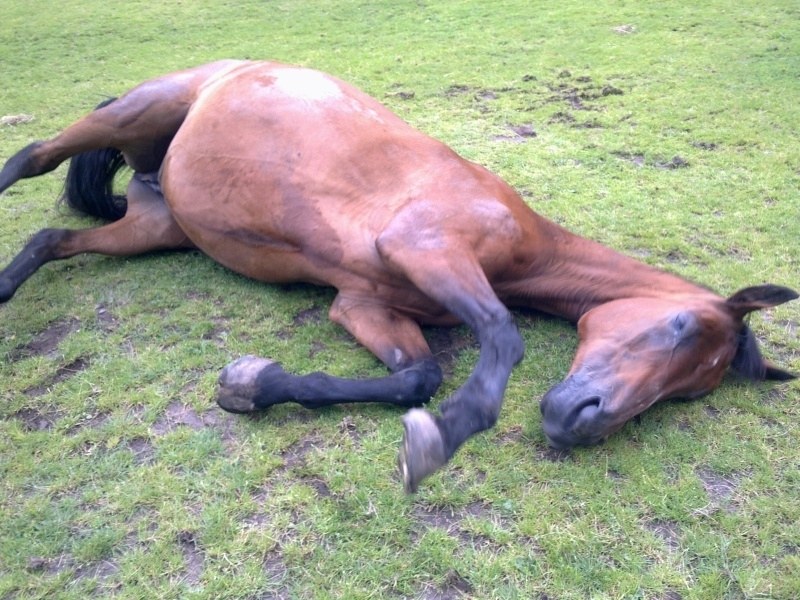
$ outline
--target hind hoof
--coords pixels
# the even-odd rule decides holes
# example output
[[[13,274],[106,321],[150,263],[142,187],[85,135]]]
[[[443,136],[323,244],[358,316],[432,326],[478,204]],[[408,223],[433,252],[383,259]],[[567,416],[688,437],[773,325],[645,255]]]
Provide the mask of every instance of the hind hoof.
[[[255,398],[257,391],[256,381],[259,374],[262,370],[273,365],[279,369],[278,363],[270,360],[254,356],[244,356],[226,366],[222,371],[218,380],[218,388],[216,401],[221,408],[231,413],[249,413],[260,409],[255,402]]]
[[[405,492],[410,494],[416,492],[420,482],[447,463],[447,459],[442,436],[434,418],[429,412],[421,409],[412,409],[402,417],[405,432],[398,459],[398,467],[403,480]]]

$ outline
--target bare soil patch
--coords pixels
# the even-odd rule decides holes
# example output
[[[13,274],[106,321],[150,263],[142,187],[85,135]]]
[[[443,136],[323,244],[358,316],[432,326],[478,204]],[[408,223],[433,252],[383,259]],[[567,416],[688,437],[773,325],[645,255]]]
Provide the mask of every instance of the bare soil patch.
[[[421,600],[455,600],[468,597],[473,590],[472,584],[463,576],[455,570],[451,569],[446,575],[444,580],[440,586],[436,587],[428,587],[424,589],[420,595]]]
[[[194,587],[200,584],[205,560],[205,554],[199,545],[194,533],[187,531],[183,531],[177,535],[176,540],[181,549],[184,559],[184,571],[181,579],[190,587]]]
[[[462,328],[433,328],[425,331],[425,336],[432,353],[447,378],[453,376],[454,365],[464,350],[470,348],[477,348],[477,343],[471,333]]]
[[[133,454],[134,460],[139,465],[152,463],[154,455],[154,447],[150,440],[141,437],[137,437],[127,442],[126,446],[129,451]]]
[[[37,333],[31,341],[12,350],[9,354],[9,362],[15,362],[33,356],[51,356],[63,339],[80,328],[80,322],[76,319],[68,319],[51,322],[44,330]]]
[[[56,422],[61,418],[61,414],[57,410],[46,411],[28,408],[23,408],[14,414],[12,417],[18,419],[27,431],[45,431],[51,429]]]
[[[669,551],[674,552],[678,550],[680,546],[680,527],[678,523],[671,521],[656,520],[645,523],[645,527],[663,541],[666,547]]]
[[[468,530],[463,524],[464,519],[471,517],[501,522],[502,518],[488,506],[479,502],[473,502],[461,508],[445,507],[427,507],[419,506],[415,507],[413,514],[418,523],[425,529],[439,529],[456,538],[464,545],[481,548],[492,547],[496,549],[497,544],[490,537]],[[416,532],[416,536],[421,536],[425,530]]]
[[[53,375],[40,384],[26,389],[22,392],[28,397],[35,398],[46,394],[53,386],[74,376],[78,373],[88,368],[89,364],[89,359],[85,357],[79,357],[66,365],[59,367]]]
[[[702,508],[700,512],[710,514],[722,509],[732,513],[738,509],[739,503],[736,494],[740,486],[741,480],[745,474],[736,473],[724,476],[708,468],[696,469],[696,474],[700,480],[709,499],[709,506]]]
[[[101,329],[106,332],[111,332],[117,329],[119,321],[117,317],[102,304],[98,304],[95,309],[95,317]]]

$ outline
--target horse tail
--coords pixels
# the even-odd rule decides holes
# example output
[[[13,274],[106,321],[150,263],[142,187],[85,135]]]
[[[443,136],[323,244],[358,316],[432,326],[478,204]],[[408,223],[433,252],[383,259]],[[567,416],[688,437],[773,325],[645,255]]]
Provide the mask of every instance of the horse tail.
[[[65,202],[73,209],[79,212],[111,221],[116,221],[125,215],[127,208],[127,200],[125,196],[114,193],[114,180],[117,173],[126,163],[121,151],[113,148],[101,148],[80,153],[72,157],[69,164],[61,200]],[[115,101],[117,98],[110,98],[99,104],[95,109],[99,109]]]

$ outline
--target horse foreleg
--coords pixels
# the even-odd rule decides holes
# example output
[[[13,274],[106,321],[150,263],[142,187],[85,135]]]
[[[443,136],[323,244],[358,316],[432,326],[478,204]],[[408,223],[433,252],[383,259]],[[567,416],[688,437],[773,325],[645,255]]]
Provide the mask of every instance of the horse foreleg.
[[[260,357],[246,356],[228,365],[220,375],[217,401],[226,411],[243,413],[261,410],[280,403],[295,402],[307,408],[315,408],[343,403],[368,402],[383,402],[405,407],[418,406],[429,401],[441,383],[442,375],[416,323],[384,306],[347,299],[340,294],[331,309],[330,318],[342,325],[391,369],[393,373],[385,377],[359,380],[336,377],[323,373],[315,373],[299,376],[286,373],[278,363]]]
[[[418,408],[404,415],[405,434],[398,462],[407,491],[414,492],[420,481],[445,464],[462,444],[473,435],[494,426],[499,415],[508,379],[513,368],[522,358],[524,349],[523,342],[509,312],[495,295],[482,269],[468,248],[444,244],[438,249],[416,249],[413,238],[406,235],[385,235],[379,240],[378,249],[387,264],[400,271],[424,293],[466,323],[476,335],[480,346],[478,363],[466,382],[448,399],[442,403],[440,417]]]
[[[57,229],[44,229],[35,234],[22,250],[0,274],[0,303],[9,300],[20,286],[45,263],[89,252],[115,256],[129,256],[151,251],[194,247],[174,220],[162,196],[134,176],[127,189],[128,207],[124,217],[110,224],[96,228],[81,230]]]

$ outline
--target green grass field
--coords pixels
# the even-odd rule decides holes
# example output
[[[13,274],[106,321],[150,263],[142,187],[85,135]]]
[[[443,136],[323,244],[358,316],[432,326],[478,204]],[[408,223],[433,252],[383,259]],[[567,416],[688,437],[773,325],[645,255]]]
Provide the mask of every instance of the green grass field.
[[[528,352],[510,380],[504,411],[495,429],[470,441],[447,469],[427,480],[415,497],[404,496],[394,465],[402,430],[397,409],[347,406],[316,411],[282,405],[255,419],[223,414],[213,402],[216,378],[222,366],[245,353],[272,357],[299,374],[319,370],[346,376],[381,376],[385,368],[326,317],[333,292],[308,286],[272,287],[233,275],[196,252],[121,259],[85,256],[43,267],[0,312],[0,598],[464,599],[792,599],[800,596],[800,385],[751,385],[732,377],[703,400],[658,404],[601,446],[564,453],[546,448],[537,401],[567,370],[577,343],[572,325],[531,314],[518,315]],[[0,0],[0,159],[65,127],[106,97],[165,72],[220,58],[267,58],[319,68],[357,84],[416,126],[505,177],[538,212],[586,236],[726,293],[765,281],[800,288],[800,8],[794,0],[688,3],[476,1],[240,1],[135,2]],[[6,264],[42,227],[94,225],[55,206],[65,170],[21,182],[0,198],[0,264]],[[765,354],[783,367],[800,373],[800,301],[751,317]],[[464,328],[427,332],[448,376],[433,407],[466,378],[478,355],[474,340]]]

